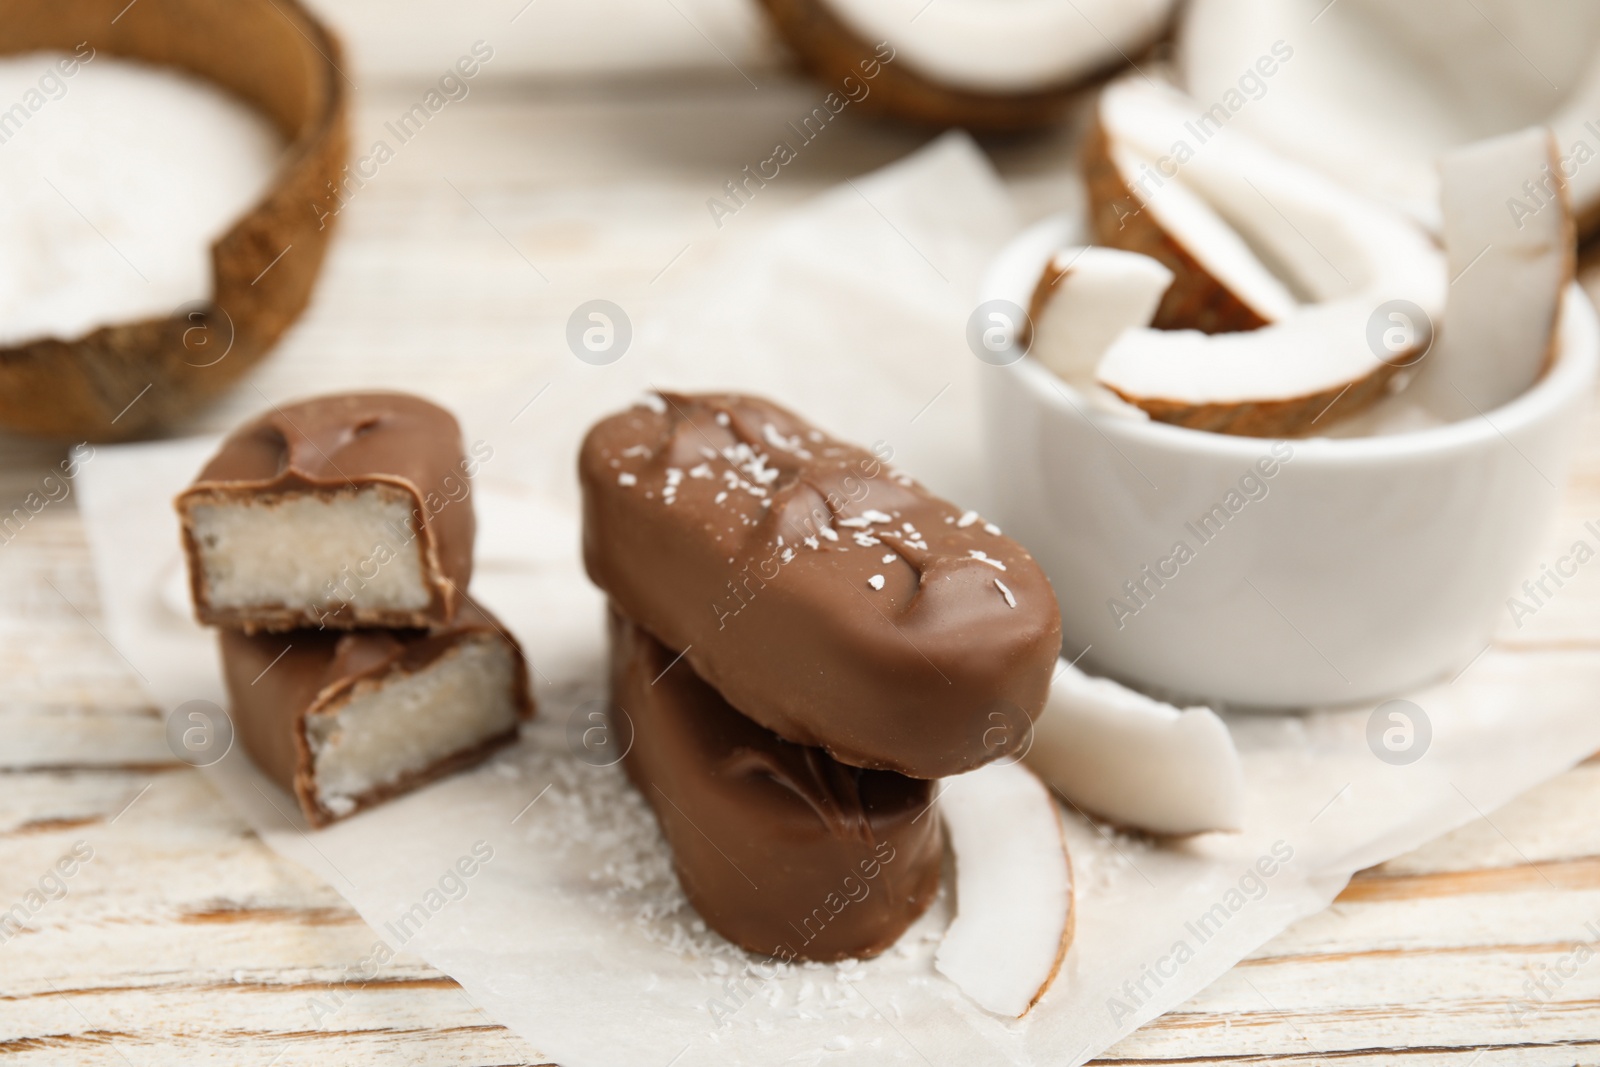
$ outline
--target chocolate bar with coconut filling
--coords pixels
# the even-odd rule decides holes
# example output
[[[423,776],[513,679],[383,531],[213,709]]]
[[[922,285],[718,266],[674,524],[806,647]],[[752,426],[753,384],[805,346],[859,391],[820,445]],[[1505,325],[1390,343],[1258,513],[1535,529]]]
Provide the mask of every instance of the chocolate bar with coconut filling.
[[[261,770],[296,797],[309,823],[320,827],[474,763],[517,736],[521,721],[535,713],[524,658],[519,646],[487,612],[463,596],[454,621],[432,630],[301,630],[250,634],[233,629],[218,632],[234,734]]]
[[[470,578],[475,525],[469,482],[487,446],[466,455],[457,421],[446,411],[418,397],[397,393],[361,393],[321,397],[271,410],[232,433],[189,488],[177,498],[196,614],[202,623],[251,631],[372,626],[423,628],[450,621]]]
[[[592,427],[580,451],[584,558],[589,575],[621,611],[670,647],[682,649],[692,668],[743,714],[795,744],[820,747],[843,763],[929,779],[960,773],[1026,747],[1032,721],[1042,710],[1061,642],[1058,606],[1048,580],[1028,552],[990,523],[936,497],[873,453],[838,441],[773,403],[745,396],[664,394]]]
[[[672,850],[679,880],[691,903],[712,929],[745,948],[784,959],[833,960],[875,956],[893,945],[935,898],[943,846],[932,782],[840,764],[818,748],[790,744],[738,713],[681,658],[613,611],[610,619],[614,732],[626,749],[624,769],[653,809]]]

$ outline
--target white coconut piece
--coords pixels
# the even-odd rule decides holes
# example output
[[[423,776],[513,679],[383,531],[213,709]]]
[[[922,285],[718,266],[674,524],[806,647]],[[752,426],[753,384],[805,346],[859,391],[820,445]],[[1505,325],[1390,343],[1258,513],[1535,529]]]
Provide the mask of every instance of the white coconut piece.
[[[1124,142],[1112,142],[1110,155],[1140,200],[1142,206],[1166,234],[1189,253],[1207,273],[1264,322],[1275,322],[1293,315],[1299,302],[1286,284],[1267,266],[1234,227],[1209,203],[1182,181],[1167,181],[1157,186],[1154,179],[1160,175],[1152,158],[1137,151]]]
[[[935,955],[935,967],[982,1008],[999,1015],[1021,1017],[1037,1002],[1055,978],[1075,929],[1072,873],[1057,806],[1044,784],[1021,763],[998,763],[944,781],[939,803],[956,867],[956,912]]]
[[[1413,385],[1434,409],[1459,419],[1490,410],[1519,396],[1539,378],[1551,362],[1563,295],[1575,272],[1575,228],[1564,185],[1560,181],[1553,138],[1545,128],[1531,128],[1455,149],[1441,158],[1443,224],[1452,281],[1437,344]]]
[[[896,58],[934,80],[956,88],[999,94],[1042,90],[1077,81],[1148,47],[1165,28],[1175,0],[937,0],[825,0],[826,6],[861,39],[874,43],[886,41],[895,49]]]
[[[1180,330],[1132,330],[1123,333],[1108,351],[1097,373],[1101,384],[1158,419],[1196,428],[1265,436],[1306,433],[1341,400],[1336,417],[1354,413],[1382,395],[1391,375],[1432,340],[1421,323],[1412,344],[1396,352],[1371,343],[1369,325],[1381,306],[1400,299],[1421,308],[1427,321],[1443,311],[1447,277],[1443,257],[1424,231],[1398,212],[1341,188],[1324,177],[1223,126],[1194,100],[1145,78],[1124,78],[1105,89],[1097,112],[1111,160],[1147,158],[1159,183],[1150,203],[1167,196],[1167,210],[1152,212],[1150,218],[1190,272],[1218,273],[1214,281],[1233,294],[1262,293],[1257,270],[1238,256],[1240,244],[1310,302],[1288,309],[1274,308],[1261,329],[1209,335]],[[1235,234],[1228,241],[1206,236],[1213,223],[1174,225],[1172,189],[1185,187]]]
[[[1600,6],[1584,0],[1338,0],[1191,0],[1178,36],[1177,61],[1187,90],[1202,101],[1224,103],[1232,124],[1351,187],[1400,208],[1436,231],[1441,227],[1434,161],[1451,148],[1535,124],[1554,127],[1565,156],[1586,144],[1574,161],[1574,197],[1581,213],[1592,217],[1600,205],[1600,163],[1590,164],[1600,152],[1600,126],[1589,125],[1600,115]]]
[[[1184,835],[1216,830],[1235,831],[1243,827],[1245,788],[1241,761],[1226,724],[1208,707],[1193,707],[1182,710],[1063,663],[1053,685],[1044,711],[1035,724],[1027,763],[1055,790],[1079,808],[1120,825],[1165,835]]]
[[[1173,281],[1172,271],[1146,255],[1093,246],[1064,249],[1052,256],[1036,286],[1029,313],[1034,334],[1028,351],[1061,379],[1081,388],[1093,387],[1096,368],[1105,352],[1126,329],[1149,326],[1162,297]]]

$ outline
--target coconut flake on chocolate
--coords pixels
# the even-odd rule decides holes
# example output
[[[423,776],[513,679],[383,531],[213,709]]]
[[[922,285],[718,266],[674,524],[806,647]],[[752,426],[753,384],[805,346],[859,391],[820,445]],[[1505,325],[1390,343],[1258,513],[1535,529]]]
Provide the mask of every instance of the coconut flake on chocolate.
[[[1024,548],[987,524],[957,524],[964,511],[934,496],[866,450],[829,438],[774,403],[748,396],[665,394],[664,413],[638,407],[607,418],[591,429],[580,451],[585,568],[622,613],[675,649],[740,712],[793,743],[822,748],[840,762],[928,779],[970,770],[1006,753],[985,744],[990,715],[998,706],[1032,718],[1042,707],[1060,643],[1059,612],[1047,578]],[[673,480],[670,472],[703,462],[716,477]],[[785,441],[805,440],[804,451],[771,447],[768,426]],[[638,478],[631,490],[617,486],[618,469]],[[672,504],[659,499],[669,481],[676,487]]]
[[[1460,419],[1492,410],[1522,394],[1543,374],[1554,358],[1556,332],[1564,295],[1575,274],[1576,232],[1564,184],[1554,184],[1543,207],[1518,207],[1525,185],[1542,183],[1557,165],[1557,147],[1548,129],[1532,128],[1455,149],[1441,159],[1443,223],[1452,281],[1437,343],[1412,386],[1437,412]]]
[[[1446,279],[1443,259],[1424,232],[1398,213],[1354,194],[1228,129],[1215,130],[1201,142],[1194,131],[1206,123],[1204,107],[1168,86],[1128,77],[1103,90],[1085,162],[1097,235],[1106,244],[1153,256],[1176,275],[1152,329],[1129,330],[1112,343],[1097,372],[1101,384],[1156,419],[1192,428],[1256,436],[1292,435],[1355,413],[1382,396],[1391,378],[1407,361],[1425,351],[1429,338],[1421,332],[1402,352],[1384,350],[1369,341],[1369,323],[1384,304],[1403,299],[1432,317],[1442,311]],[[1303,294],[1306,302],[1287,306],[1263,281],[1267,275],[1282,277],[1284,291]]]
[[[1019,763],[1001,762],[945,781],[938,802],[956,865],[956,912],[935,955],[935,967],[977,1004],[995,1014],[1020,1018],[1039,1000],[1055,977],[1073,936],[1075,911],[1072,874],[1058,808],[1040,779]]]
[[[1084,811],[1121,825],[1154,833],[1175,835],[1242,828],[1245,792],[1241,761],[1227,727],[1209,707],[1193,707],[1181,710],[1124,687],[1109,679],[1092,677],[1063,662],[1044,712],[1036,722],[1026,762],[1057,792]]]

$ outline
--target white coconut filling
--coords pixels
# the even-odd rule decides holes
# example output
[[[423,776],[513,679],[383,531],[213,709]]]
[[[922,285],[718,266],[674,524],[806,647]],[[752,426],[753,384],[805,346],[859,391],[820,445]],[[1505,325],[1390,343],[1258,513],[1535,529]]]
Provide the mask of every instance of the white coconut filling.
[[[1092,678],[1070,664],[1063,664],[1036,725],[1026,760],[1053,788],[1082,809],[1124,825],[1166,835],[1242,829],[1246,796],[1241,761],[1226,724],[1209,708],[1195,707],[1182,710],[1128,689],[1108,679]]]
[[[942,781],[940,811],[956,863],[956,912],[935,954],[935,967],[984,1009],[1001,1015],[1020,1018],[1053,981],[1071,936],[1074,904],[1071,869],[1056,803],[1036,776],[1019,763],[999,763]]]
[[[0,344],[13,344],[46,336],[72,340],[104,325],[168,316],[184,304],[212,297],[211,245],[258,200],[271,181],[284,143],[264,116],[220,88],[178,71],[113,56],[85,45],[74,55],[38,52],[0,58],[0,217]]]
[[[451,755],[468,750],[512,728],[518,716],[513,694],[514,658],[506,643],[488,634],[448,651],[441,659],[414,673],[359,683],[350,698],[328,712],[307,716],[306,733],[312,756],[312,773],[321,803],[336,814],[347,814],[360,796],[379,787],[393,784],[404,775],[425,770]]]
[[[327,495],[302,493],[195,504],[189,512],[210,605],[219,609],[283,606],[292,610],[316,610],[346,602],[358,610],[415,611],[427,608],[432,596],[423,574],[420,539],[412,522],[412,497],[399,490],[381,485]]]
[[[1164,29],[1174,0],[934,0],[820,0],[859,38],[873,45],[886,41],[896,50],[895,64],[903,62],[923,75],[956,88],[980,92],[1013,93],[1044,89],[1068,83],[1144,48]]]

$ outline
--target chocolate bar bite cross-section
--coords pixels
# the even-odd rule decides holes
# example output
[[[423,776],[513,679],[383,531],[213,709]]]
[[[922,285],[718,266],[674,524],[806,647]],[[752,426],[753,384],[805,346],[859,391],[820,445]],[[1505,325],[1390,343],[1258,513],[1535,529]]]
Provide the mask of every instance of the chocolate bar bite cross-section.
[[[203,623],[255,631],[310,627],[421,627],[450,621],[471,575],[475,517],[467,497],[476,460],[465,453],[458,423],[447,411],[419,398],[396,392],[325,396],[271,411],[236,430],[178,500],[197,616]]]

